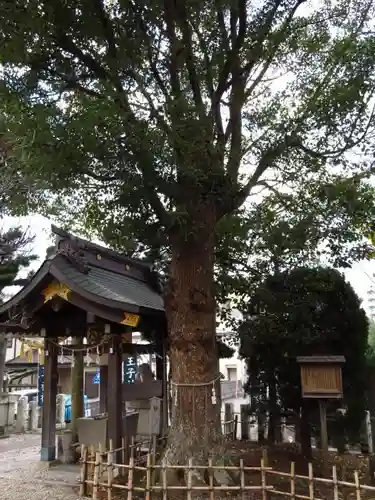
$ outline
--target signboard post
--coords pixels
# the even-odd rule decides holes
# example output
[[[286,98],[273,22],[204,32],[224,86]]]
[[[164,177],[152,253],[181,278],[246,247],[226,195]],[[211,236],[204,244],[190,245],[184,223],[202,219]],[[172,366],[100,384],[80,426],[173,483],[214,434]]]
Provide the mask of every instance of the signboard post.
[[[326,403],[328,399],[342,399],[343,395],[342,378],[342,365],[345,361],[344,356],[307,356],[305,357],[297,357],[297,361],[300,365],[301,369],[301,378],[302,398],[313,398],[318,399],[319,403],[320,424],[321,436],[321,446],[323,454],[324,471],[328,471],[328,443],[327,420],[327,408]]]
[[[127,384],[136,382],[135,381],[135,377],[137,372],[137,360],[135,356],[131,357],[127,357],[123,363],[123,382]]]

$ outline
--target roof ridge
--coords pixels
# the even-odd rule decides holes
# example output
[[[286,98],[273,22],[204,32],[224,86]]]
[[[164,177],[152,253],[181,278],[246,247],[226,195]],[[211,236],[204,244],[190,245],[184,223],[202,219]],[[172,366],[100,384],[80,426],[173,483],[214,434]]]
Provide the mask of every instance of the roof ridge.
[[[131,263],[143,269],[147,270],[151,270],[152,265],[143,261],[139,259],[132,258],[121,253],[104,246],[91,242],[85,239],[74,235],[52,224],[51,229],[52,233],[57,236],[57,247],[61,241],[70,241],[74,244],[81,248],[85,249],[89,251],[100,252],[104,255],[114,260]]]

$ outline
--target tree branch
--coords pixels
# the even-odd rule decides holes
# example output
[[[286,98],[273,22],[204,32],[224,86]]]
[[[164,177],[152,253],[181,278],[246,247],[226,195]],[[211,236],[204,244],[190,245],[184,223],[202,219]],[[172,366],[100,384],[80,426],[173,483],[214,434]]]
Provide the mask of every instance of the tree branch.
[[[138,22],[138,25],[143,34],[146,46],[147,54],[147,59],[150,66],[151,71],[156,81],[167,102],[170,99],[168,90],[157,68],[152,52],[152,46],[151,42],[150,37],[147,31],[147,28],[142,18],[142,16],[136,8],[135,4],[131,3],[130,6]]]
[[[179,6],[178,10],[179,20],[181,27],[184,49],[184,54],[186,66],[193,95],[194,101],[201,119],[205,118],[205,111],[201,91],[200,79],[197,73],[196,68],[195,60],[193,52],[193,43],[191,29],[188,20],[188,16],[185,2],[176,3]]]
[[[295,138],[296,146],[300,148],[304,152],[314,158],[323,159],[337,158],[350,149],[351,149],[358,145],[363,141],[367,134],[373,122],[375,115],[375,106],[373,106],[371,113],[366,126],[362,134],[354,141],[350,140],[354,133],[355,129],[355,124],[353,124],[350,136],[346,138],[346,144],[341,148],[334,150],[316,151],[303,144],[301,139]]]
[[[175,0],[164,0],[164,17],[166,25],[167,36],[170,44],[170,52],[169,71],[172,93],[175,99],[179,99],[181,96],[181,92],[180,81],[178,72],[179,66],[179,57],[180,49],[176,34],[175,19],[176,19],[175,4]]]
[[[215,101],[220,100],[223,94],[228,87],[227,85],[228,79],[233,67],[234,57],[239,55],[240,50],[244,43],[246,32],[246,23],[247,19],[246,14],[246,0],[238,0],[237,9],[233,8],[231,11],[231,33],[230,37],[231,41],[231,48],[228,53],[227,57],[219,76],[217,88],[215,92]],[[239,22],[239,27],[238,34],[236,34],[236,26],[235,17]]]
[[[231,193],[220,207],[220,212],[221,216],[232,212],[242,205],[249,195],[251,191],[257,184],[264,172],[273,165],[282,155],[290,147],[294,144],[287,135],[284,139],[275,144],[270,146],[263,154],[254,172],[246,184],[238,189],[235,194]]]
[[[92,71],[96,77],[105,82],[109,81],[115,85],[120,103],[126,114],[126,121],[137,127],[138,121],[131,109],[130,105],[124,92],[120,80],[115,75],[115,78],[99,63],[89,54],[84,53],[66,34],[60,33],[57,38],[63,48],[75,56]],[[155,190],[155,184],[158,184],[158,176],[154,168],[152,168],[154,177],[150,180],[150,174],[147,170],[147,165],[151,166],[152,160],[149,156],[147,148],[142,148],[138,143],[137,148],[143,157],[147,158],[146,162],[139,161],[139,166],[143,176],[143,184],[149,196],[149,202],[160,222],[163,226],[168,227],[170,223],[170,216],[161,202]]]
[[[212,98],[214,91],[214,81],[212,71],[212,62],[210,59],[209,54],[207,49],[207,45],[199,29],[194,24],[192,20],[190,20],[194,33],[197,38],[199,44],[199,48],[203,55],[205,67],[205,77],[206,85],[210,98]]]

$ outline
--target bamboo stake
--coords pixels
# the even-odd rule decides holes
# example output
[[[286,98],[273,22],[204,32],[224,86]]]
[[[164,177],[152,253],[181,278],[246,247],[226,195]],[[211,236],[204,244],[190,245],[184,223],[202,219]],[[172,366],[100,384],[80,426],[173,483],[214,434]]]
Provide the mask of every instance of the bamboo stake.
[[[87,478],[87,471],[88,469],[87,464],[87,460],[88,450],[87,446],[83,446],[82,449],[81,455],[82,459],[81,458],[82,463],[81,468],[81,473],[80,496],[86,496],[87,492],[87,482],[86,484]]]
[[[130,459],[129,463],[128,480],[128,489],[127,500],[132,500],[133,490],[134,484],[133,486],[134,467],[134,456],[131,456]]]
[[[356,500],[361,500],[361,491],[359,477],[357,469],[354,473],[355,486],[356,492]]]
[[[293,500],[295,497],[295,463],[293,462],[291,462],[290,475],[290,495]]]
[[[165,462],[163,459],[162,468],[162,484],[163,500],[167,500],[168,495],[167,476],[167,471]]]
[[[99,451],[96,452],[95,461],[94,471],[93,488],[93,497],[92,495],[93,500],[97,500],[98,499],[99,475],[100,466],[101,456]]]
[[[155,434],[152,438],[152,447],[153,463],[157,462],[156,461],[157,443],[157,439]]]
[[[242,500],[245,500],[245,476],[243,459],[240,459],[240,478],[241,494]]]
[[[308,471],[309,489],[309,496],[310,500],[314,500],[314,484],[313,471],[313,467],[311,463],[309,463],[308,466]]]
[[[262,498],[263,500],[267,500],[266,480],[266,471],[264,465],[264,458],[262,458],[261,461],[261,476],[262,494]]]
[[[192,470],[193,462],[192,458],[189,458],[188,464],[188,468],[187,487],[187,500],[191,500],[192,496],[191,494],[192,488]]]
[[[150,454],[148,454],[147,457],[147,461],[146,468],[147,466],[146,477],[146,491],[145,500],[150,500],[151,496],[151,491],[152,465],[152,458]]]
[[[108,500],[112,500],[112,493],[113,473],[113,458],[112,443],[112,439],[110,442],[110,450],[108,451],[107,466],[107,480],[108,478],[107,494]]]
[[[90,457],[92,457],[92,463],[90,469],[90,473],[93,478],[94,473],[95,459],[95,449],[93,445],[91,445],[90,448]]]
[[[132,459],[134,464],[135,454],[135,442],[134,437],[131,438],[130,455],[130,459]],[[130,460],[129,463],[130,465]]]
[[[213,465],[212,459],[209,459],[209,464],[208,462],[209,467],[208,471],[209,477],[209,486],[210,490],[209,495],[210,500],[214,500],[214,472],[212,467]]]
[[[334,490],[334,500],[339,500],[339,494],[337,476],[337,470],[336,465],[333,465],[332,470],[332,478]]]
[[[268,466],[268,456],[267,449],[264,447],[262,447],[262,458],[264,466],[264,468]]]
[[[103,464],[102,460],[100,460],[99,471],[99,479],[102,476],[103,472]],[[104,449],[102,443],[99,443],[99,452],[101,456],[102,458],[104,454]]]

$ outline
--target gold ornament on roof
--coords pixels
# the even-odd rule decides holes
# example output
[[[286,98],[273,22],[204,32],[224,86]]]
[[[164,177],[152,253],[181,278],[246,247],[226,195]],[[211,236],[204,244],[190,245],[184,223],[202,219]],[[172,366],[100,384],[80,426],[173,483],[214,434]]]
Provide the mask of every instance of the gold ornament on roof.
[[[121,322],[121,324],[128,326],[135,327],[137,326],[140,320],[140,316],[139,315],[125,312],[124,314],[123,312],[123,319]]]
[[[58,296],[65,300],[68,300],[68,295],[71,291],[67,286],[60,282],[52,281],[42,292],[43,297],[44,295],[44,303],[46,303],[55,297]]]

